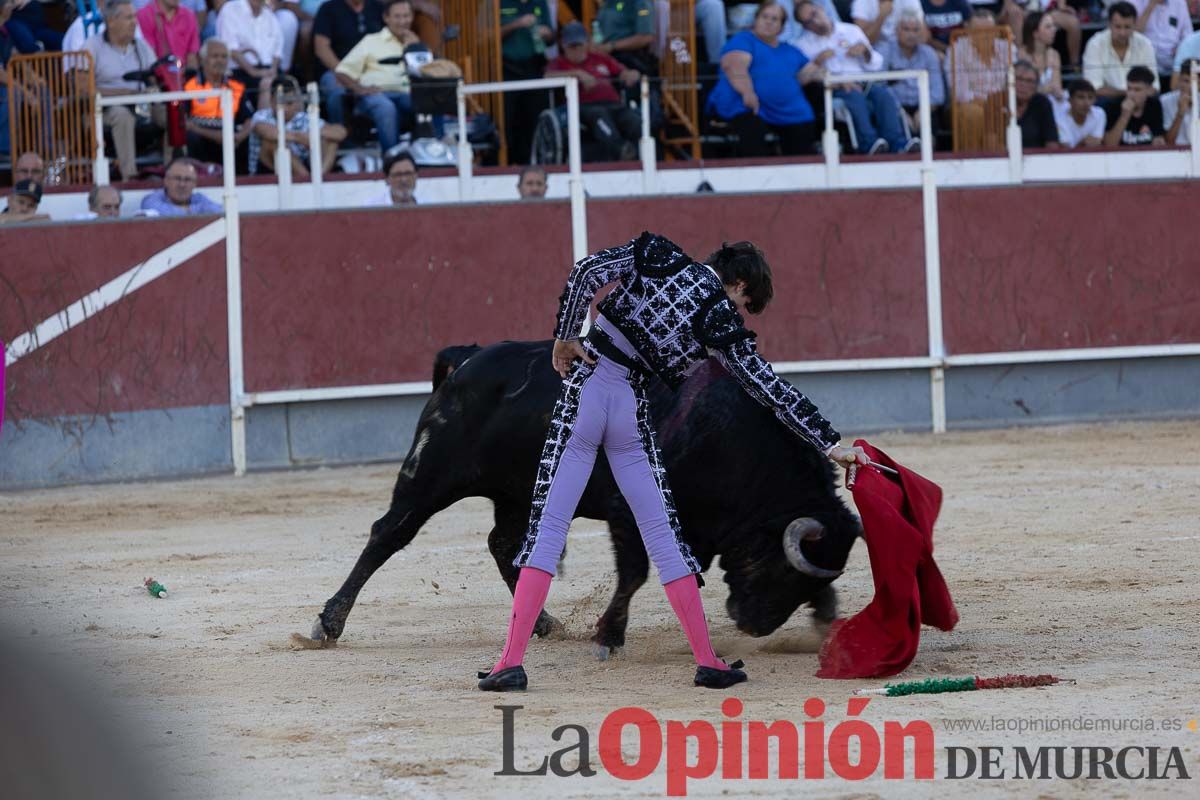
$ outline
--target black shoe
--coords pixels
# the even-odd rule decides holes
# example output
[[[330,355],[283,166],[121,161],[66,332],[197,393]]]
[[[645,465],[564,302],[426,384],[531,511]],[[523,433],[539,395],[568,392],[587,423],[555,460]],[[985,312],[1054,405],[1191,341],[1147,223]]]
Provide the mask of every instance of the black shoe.
[[[747,680],[748,676],[741,668],[745,663],[740,659],[730,664],[727,671],[698,665],[694,681],[694,685],[715,689],[723,689]]]
[[[526,691],[528,681],[526,673],[522,665],[504,669],[494,673],[484,672],[478,672],[479,681],[478,688],[484,691]]]

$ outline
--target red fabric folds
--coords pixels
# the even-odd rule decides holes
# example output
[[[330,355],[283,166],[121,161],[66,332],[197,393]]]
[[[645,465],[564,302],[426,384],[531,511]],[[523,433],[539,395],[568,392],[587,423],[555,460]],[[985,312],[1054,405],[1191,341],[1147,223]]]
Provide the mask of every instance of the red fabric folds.
[[[835,621],[820,651],[817,677],[843,679],[893,676],[903,671],[916,655],[922,623],[949,631],[957,624],[958,615],[945,582],[933,558],[932,530],[941,506],[942,492],[938,485],[895,462],[887,454],[860,439],[854,445],[863,447],[872,462],[896,469],[898,478],[871,467],[859,468],[852,491],[862,521],[876,595],[864,609],[849,619]]]

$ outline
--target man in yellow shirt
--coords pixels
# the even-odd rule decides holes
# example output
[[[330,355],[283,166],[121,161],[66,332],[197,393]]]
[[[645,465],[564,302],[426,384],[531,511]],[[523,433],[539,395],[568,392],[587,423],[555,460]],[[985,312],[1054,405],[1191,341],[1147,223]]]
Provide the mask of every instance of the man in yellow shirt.
[[[398,144],[401,126],[411,126],[412,107],[407,70],[402,58],[405,48],[420,41],[412,29],[414,10],[411,0],[385,0],[383,14],[384,30],[363,37],[337,66],[336,71],[340,81],[355,93],[355,113],[369,116],[375,125],[383,152]],[[380,63],[384,60],[398,59],[398,63]]]

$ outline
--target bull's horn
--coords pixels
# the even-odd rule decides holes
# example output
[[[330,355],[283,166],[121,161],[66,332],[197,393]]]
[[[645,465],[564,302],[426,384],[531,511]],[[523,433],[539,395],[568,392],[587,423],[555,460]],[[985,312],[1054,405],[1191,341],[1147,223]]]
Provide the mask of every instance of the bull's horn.
[[[843,574],[841,570],[829,570],[813,565],[803,554],[800,544],[805,540],[815,540],[824,536],[825,531],[823,525],[811,518],[799,518],[789,523],[783,535],[783,546],[786,557],[791,567],[808,576],[821,579],[833,579]]]

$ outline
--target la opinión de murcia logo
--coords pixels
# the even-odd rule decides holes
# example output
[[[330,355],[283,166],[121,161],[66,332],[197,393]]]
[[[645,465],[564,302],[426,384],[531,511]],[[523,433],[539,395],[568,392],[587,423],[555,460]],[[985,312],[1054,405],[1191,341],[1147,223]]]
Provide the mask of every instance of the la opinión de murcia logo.
[[[713,777],[788,780],[834,777],[857,782],[881,774],[887,780],[934,780],[935,733],[929,721],[884,721],[880,727],[859,718],[871,699],[850,697],[845,708],[849,718],[830,726],[821,720],[827,705],[819,698],[807,698],[802,707],[807,720],[798,725],[790,720],[743,721],[743,701],[730,697],[720,705],[724,719],[717,724],[703,720],[661,720],[643,707],[622,707],[608,714],[600,725],[596,751],[601,768],[619,780],[640,781],[652,775],[665,760],[667,796],[687,796],[688,781]],[[1078,779],[1190,779],[1179,747],[946,747],[946,779]],[[561,746],[520,768],[516,764],[515,735],[519,705],[496,705],[502,716],[502,768],[496,776],[594,777],[592,735],[584,725],[566,724],[552,729],[551,740]],[[628,730],[636,731],[636,747],[622,748],[622,739]],[[777,756],[772,764],[772,744]]]

